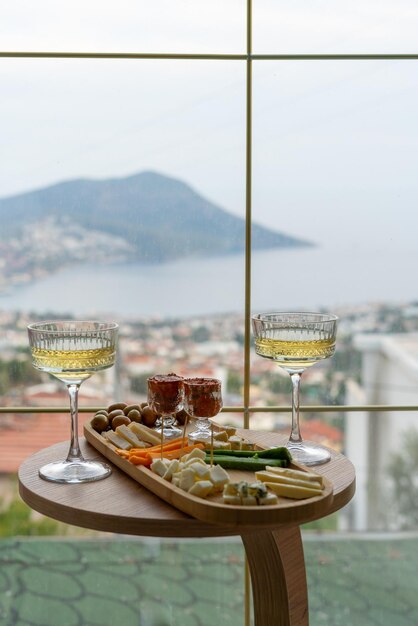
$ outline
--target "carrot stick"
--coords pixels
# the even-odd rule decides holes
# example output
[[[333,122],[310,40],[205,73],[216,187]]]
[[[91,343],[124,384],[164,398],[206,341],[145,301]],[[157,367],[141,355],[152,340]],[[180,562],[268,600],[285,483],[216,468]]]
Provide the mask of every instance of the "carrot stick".
[[[156,445],[158,446],[154,446],[146,448],[132,448],[128,451],[130,455],[134,454],[145,455],[151,452],[156,452],[160,450],[160,445]],[[180,437],[179,439],[173,440],[168,443],[163,445],[163,451],[167,451],[174,450],[180,448],[182,440]]]
[[[133,464],[138,465],[149,466],[150,464],[150,460],[148,457],[146,458],[138,456],[132,456],[129,458],[129,462]]]
[[[171,459],[169,460],[177,459],[184,455],[189,453],[195,449],[203,449],[204,447],[201,443],[189,446],[187,446],[184,448],[180,448],[176,450],[170,451],[166,453],[164,451],[164,458]],[[149,452],[148,455],[152,460],[161,456],[159,452]]]
[[[118,455],[122,457],[127,458],[130,456],[128,451],[117,448],[115,450]]]

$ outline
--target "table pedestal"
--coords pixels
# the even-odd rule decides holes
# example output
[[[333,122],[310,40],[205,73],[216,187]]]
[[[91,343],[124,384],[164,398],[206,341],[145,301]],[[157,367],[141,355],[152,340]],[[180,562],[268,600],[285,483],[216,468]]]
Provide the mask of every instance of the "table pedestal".
[[[284,527],[271,531],[263,531],[241,534],[249,565],[253,594],[255,626],[309,626],[306,575],[300,528],[296,527]]]

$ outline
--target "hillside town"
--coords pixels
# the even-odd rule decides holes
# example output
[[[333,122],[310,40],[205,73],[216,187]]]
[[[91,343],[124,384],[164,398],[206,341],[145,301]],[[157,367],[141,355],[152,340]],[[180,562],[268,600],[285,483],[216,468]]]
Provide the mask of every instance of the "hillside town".
[[[82,385],[80,393],[81,408],[105,406],[115,400],[138,402],[146,400],[148,375],[173,372],[183,376],[212,376],[222,380],[224,410],[218,420],[238,425],[242,424],[243,384],[244,318],[238,314],[176,319],[120,319],[119,355],[115,367],[93,377]],[[7,407],[66,407],[68,403],[66,391],[62,383],[36,371],[31,365],[26,328],[36,317],[24,313],[0,312],[0,395],[3,411],[0,415],[1,438],[0,473],[15,472],[24,456],[50,444],[68,438],[68,415],[54,416],[42,413],[20,413],[7,411]],[[336,312],[340,318],[337,349],[333,358],[307,370],[304,374],[301,403],[309,406],[345,404],[349,380],[360,384],[360,354],[352,339],[358,334],[414,332],[418,326],[418,306],[412,302],[401,306],[374,304],[347,308]],[[251,351],[250,406],[283,406],[283,411],[252,413],[251,424],[253,428],[288,432],[290,421],[290,384],[288,375],[271,362],[257,356]],[[344,417],[340,412],[315,414],[313,410],[302,414],[304,437],[344,451]],[[80,425],[92,414],[81,412]]]

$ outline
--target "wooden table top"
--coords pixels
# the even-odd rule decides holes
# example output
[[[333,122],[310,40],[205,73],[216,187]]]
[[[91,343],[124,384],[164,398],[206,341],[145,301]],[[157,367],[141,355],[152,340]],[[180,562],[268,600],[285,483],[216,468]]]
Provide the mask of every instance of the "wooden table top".
[[[113,467],[112,475],[104,480],[90,483],[67,485],[57,484],[43,480],[38,475],[38,468],[51,461],[66,458],[69,442],[63,442],[40,451],[27,459],[21,466],[19,472],[19,489],[22,499],[32,508],[43,514],[66,523],[102,531],[143,536],[174,537],[202,537],[238,535],[240,529],[205,523],[188,516],[167,504],[137,483],[117,467]],[[330,462],[314,468],[315,472],[323,474],[334,484],[334,498],[327,515],[339,510],[352,499],[355,489],[355,472],[352,463],[344,456],[331,450],[332,458]],[[286,437],[271,433],[239,430],[240,435],[247,436],[262,446],[285,445]],[[102,458],[100,454],[82,438],[80,444],[83,453],[86,458]]]

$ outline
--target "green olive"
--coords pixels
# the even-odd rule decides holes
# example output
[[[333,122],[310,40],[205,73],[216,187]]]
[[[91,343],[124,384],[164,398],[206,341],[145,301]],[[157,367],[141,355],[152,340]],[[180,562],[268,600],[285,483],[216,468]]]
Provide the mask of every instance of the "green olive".
[[[131,410],[128,414],[128,416],[131,421],[140,422],[142,421],[142,415],[140,411],[135,409],[131,409]]]
[[[142,416],[142,421],[145,425],[149,427],[153,427],[155,424],[158,418],[158,414],[149,407],[148,406],[143,409],[141,414]]]
[[[118,426],[125,425],[129,425],[131,422],[130,418],[122,414],[123,415],[118,415],[112,419],[112,429],[115,430]]]
[[[115,410],[123,410],[127,405],[126,403],[120,402],[121,403],[116,403],[109,405],[107,409],[108,413],[110,413],[114,411]]]
[[[125,415],[129,415],[129,412],[132,410],[136,410],[140,412],[141,409],[139,405],[137,404],[130,404],[132,405],[127,405],[123,410]]]
[[[109,426],[109,421],[106,415],[99,413],[98,413],[92,418],[91,423],[91,425],[94,430],[100,433],[107,429]]]
[[[124,416],[124,414],[122,410],[120,409],[115,409],[115,410],[109,413],[108,416],[109,422],[112,426],[113,429],[113,419],[118,416]]]

